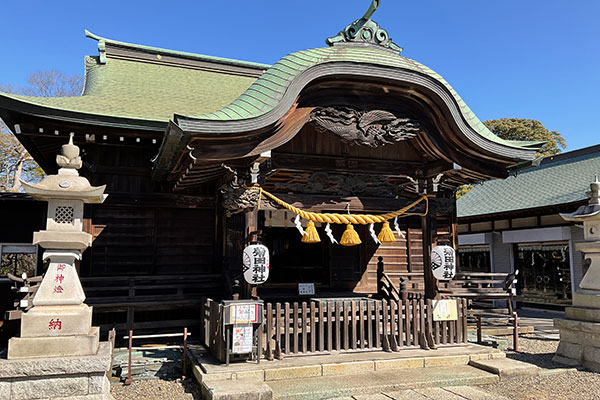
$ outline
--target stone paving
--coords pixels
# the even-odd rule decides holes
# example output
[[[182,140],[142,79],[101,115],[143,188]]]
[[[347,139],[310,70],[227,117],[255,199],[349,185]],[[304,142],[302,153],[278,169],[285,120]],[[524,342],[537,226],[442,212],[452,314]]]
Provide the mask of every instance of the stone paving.
[[[495,394],[491,394],[475,387],[465,386],[454,386],[452,387],[415,389],[392,392],[383,392],[375,394],[363,395],[359,395],[348,397],[339,397],[334,400],[433,400],[508,400],[508,398]]]

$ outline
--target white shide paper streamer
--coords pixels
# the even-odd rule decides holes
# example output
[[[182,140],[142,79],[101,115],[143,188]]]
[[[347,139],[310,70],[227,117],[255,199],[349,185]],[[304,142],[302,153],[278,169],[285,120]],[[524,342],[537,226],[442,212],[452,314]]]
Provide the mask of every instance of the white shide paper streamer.
[[[397,233],[400,237],[404,239],[406,238],[404,233],[401,230],[398,223],[398,217],[395,217],[394,220],[394,227]]]
[[[376,244],[380,245],[381,243],[381,242],[378,238],[375,232],[374,228],[374,224],[372,222],[369,226],[369,231],[372,237]]]
[[[331,227],[329,223],[328,222],[325,228],[326,229],[324,229],[332,244],[338,244],[337,240],[334,238]]]
[[[294,220],[295,225],[299,232],[300,232],[301,236],[304,236],[308,234],[304,231],[304,230],[301,223],[300,217],[298,214]]]

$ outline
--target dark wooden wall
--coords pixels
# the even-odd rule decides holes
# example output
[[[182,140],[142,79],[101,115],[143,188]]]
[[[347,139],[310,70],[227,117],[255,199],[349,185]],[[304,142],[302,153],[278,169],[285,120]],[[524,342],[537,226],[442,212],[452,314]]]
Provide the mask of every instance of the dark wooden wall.
[[[95,239],[92,246],[84,254],[81,270],[82,276],[110,276],[188,274],[210,273],[214,272],[215,259],[214,210],[208,209],[188,209],[127,205],[99,205],[92,208],[90,217],[99,234]]]

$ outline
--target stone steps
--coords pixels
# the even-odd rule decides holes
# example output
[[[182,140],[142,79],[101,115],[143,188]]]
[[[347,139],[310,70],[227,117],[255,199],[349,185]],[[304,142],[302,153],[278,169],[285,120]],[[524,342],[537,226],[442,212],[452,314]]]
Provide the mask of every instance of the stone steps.
[[[328,376],[271,381],[264,382],[272,391],[273,399],[290,400],[313,400],[326,399],[345,396],[352,396],[374,394],[385,392],[396,392],[411,389],[450,386],[463,386],[493,384],[499,380],[499,376],[468,365],[449,366],[422,368],[410,368],[385,371],[374,371],[354,375]]]
[[[507,358],[497,358],[499,359],[476,360],[471,360],[468,364],[479,369],[498,375],[501,380],[539,375],[540,373],[540,368],[535,365]]]
[[[390,392],[389,391],[372,394],[348,396],[336,398],[331,400],[509,400],[508,398],[487,392],[480,388],[468,386],[452,386],[450,387],[422,388],[418,389],[412,389]]]
[[[269,369],[256,376],[244,374],[236,379],[210,379],[205,375],[202,384],[203,398],[210,400],[231,400],[235,399],[256,400],[280,399],[285,400],[347,398],[361,399],[394,398],[390,393],[397,393],[400,398],[424,395],[423,390],[428,389],[431,394],[437,393],[435,388],[443,387],[444,396],[439,398],[450,399],[458,398],[459,394],[446,393],[453,387],[491,384],[500,380],[539,375],[545,371],[534,365],[516,360],[504,358],[502,353],[493,353],[486,356],[475,357],[453,356],[431,357],[421,360],[415,358],[411,359],[380,360],[375,362],[374,368],[366,361]],[[475,394],[475,398],[484,398]]]
[[[203,399],[236,400],[243,399],[270,400],[273,396],[285,399],[323,398],[345,396],[354,393],[362,395],[381,393],[381,388],[387,388],[389,392],[415,388],[460,385],[474,385],[492,383],[499,380],[499,376],[468,365],[470,361],[504,358],[505,354],[499,350],[477,345],[470,344],[459,346],[446,346],[434,351],[429,351],[418,349],[404,349],[399,352],[364,352],[311,356],[289,357],[279,361],[245,362],[224,366],[200,349],[187,349],[193,369],[194,376],[202,387]],[[315,387],[309,395],[301,388],[308,383]]]

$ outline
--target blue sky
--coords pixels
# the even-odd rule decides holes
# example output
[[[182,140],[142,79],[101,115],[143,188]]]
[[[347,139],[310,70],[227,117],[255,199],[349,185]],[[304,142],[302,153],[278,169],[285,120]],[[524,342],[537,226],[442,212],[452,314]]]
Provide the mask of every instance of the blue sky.
[[[440,73],[456,90],[481,120],[506,117],[534,118],[540,120],[547,128],[561,132],[571,150],[600,143],[600,130],[597,126],[600,86],[600,1],[594,0],[453,0],[382,0],[380,8],[373,17],[404,50],[403,55],[421,62]],[[290,52],[324,45],[324,39],[335,34],[346,25],[363,14],[370,0],[268,0],[122,1],[104,0],[100,2],[31,0],[3,2],[0,29],[0,83],[23,85],[29,73],[42,69],[58,69],[66,73],[83,73],[83,55],[97,54],[96,42],[84,37],[84,28],[107,38],[159,47],[272,64]]]

